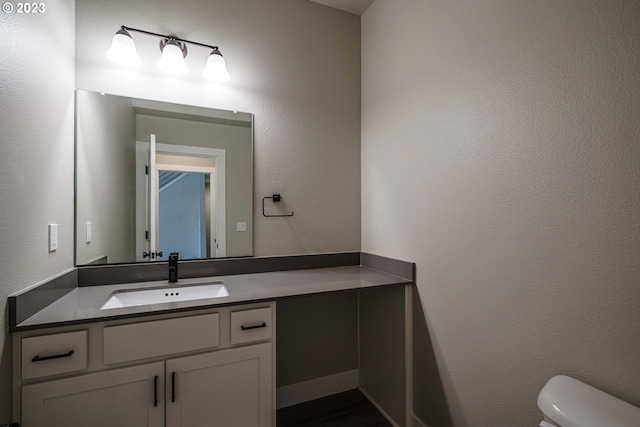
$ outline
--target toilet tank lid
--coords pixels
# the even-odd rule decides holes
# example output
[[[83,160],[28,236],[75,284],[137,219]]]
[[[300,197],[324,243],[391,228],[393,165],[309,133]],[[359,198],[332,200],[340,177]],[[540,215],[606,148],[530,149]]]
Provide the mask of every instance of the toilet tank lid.
[[[542,412],[553,421],[563,427],[640,427],[640,408],[639,408],[575,379],[564,375],[559,375],[550,379],[539,393],[537,403]]]

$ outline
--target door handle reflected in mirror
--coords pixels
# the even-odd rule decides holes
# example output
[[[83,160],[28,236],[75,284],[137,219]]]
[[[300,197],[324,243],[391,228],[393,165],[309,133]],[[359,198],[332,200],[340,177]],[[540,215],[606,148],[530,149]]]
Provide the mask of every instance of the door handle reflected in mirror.
[[[163,257],[163,252],[161,251],[159,252],[143,252],[143,258],[146,258],[155,259],[156,257],[161,258]]]

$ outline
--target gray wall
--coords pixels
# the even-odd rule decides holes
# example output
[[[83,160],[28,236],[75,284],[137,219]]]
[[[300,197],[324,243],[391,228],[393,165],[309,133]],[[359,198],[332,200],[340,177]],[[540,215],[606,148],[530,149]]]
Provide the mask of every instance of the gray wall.
[[[280,387],[320,377],[358,369],[358,292],[343,292],[338,293],[280,300],[277,304],[277,312],[276,385]]]
[[[131,101],[125,98],[104,96],[94,92],[78,91],[77,96],[78,116],[76,132],[78,141],[76,153],[78,166],[76,177],[77,204],[76,239],[77,248],[76,263],[80,265],[88,263],[105,255],[110,263],[126,262],[135,259],[135,201],[136,197],[135,148],[136,115],[131,106]],[[92,222],[92,241],[86,244],[86,222]],[[104,117],[109,117],[109,121],[105,123]]]
[[[360,291],[359,300],[359,367],[360,371],[359,386],[399,427],[404,427],[411,424],[405,423],[405,404],[406,394],[405,371],[406,367],[405,348],[406,344],[404,332],[405,326],[405,298],[403,286],[394,286],[368,289]]]
[[[438,372],[427,349],[416,352],[425,354],[419,375],[442,381],[453,426],[535,426],[539,420],[536,395],[550,377],[564,372],[640,406],[640,286],[640,197],[640,120],[640,3],[634,0],[586,1],[571,0],[530,2],[505,0],[409,1],[376,0],[362,18],[362,251],[416,261],[418,290],[425,313]],[[441,400],[415,402],[433,413],[440,410]],[[446,426],[448,416],[439,413],[430,420],[440,420]],[[421,400],[438,387],[420,391]]]
[[[8,295],[73,267],[73,233],[74,81],[74,1],[59,0],[46,3],[47,13],[37,15],[0,13],[0,138],[0,240],[0,343],[0,423],[9,422],[11,415],[11,347],[7,330],[6,300]],[[48,252],[48,223],[57,223],[59,227],[59,250]]]

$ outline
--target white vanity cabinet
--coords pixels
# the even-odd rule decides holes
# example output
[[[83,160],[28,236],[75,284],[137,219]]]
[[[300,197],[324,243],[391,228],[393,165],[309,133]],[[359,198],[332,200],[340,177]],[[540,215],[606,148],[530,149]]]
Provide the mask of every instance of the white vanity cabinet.
[[[209,426],[255,426],[266,427],[272,425],[273,416],[272,399],[272,343],[265,343],[169,360],[166,362],[167,382],[166,407],[167,427],[176,426],[188,427]]]
[[[125,426],[138,426],[159,427],[164,426],[164,399],[154,400],[154,396],[162,396],[164,387],[164,363],[159,362],[140,366],[130,367],[32,384],[22,388],[22,426],[43,427],[83,426],[102,427]]]
[[[193,315],[183,313],[88,324],[71,327],[37,331],[22,332],[14,335],[14,366],[18,368],[14,380],[14,409],[22,427],[103,427],[124,426],[193,427],[226,426],[267,427],[275,425],[275,381],[274,377],[275,325],[275,302],[203,310]]]

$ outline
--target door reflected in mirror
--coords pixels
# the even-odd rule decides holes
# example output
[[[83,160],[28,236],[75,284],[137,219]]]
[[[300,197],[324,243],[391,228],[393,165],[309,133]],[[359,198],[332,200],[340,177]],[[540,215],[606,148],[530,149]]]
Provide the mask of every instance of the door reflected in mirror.
[[[182,259],[252,256],[253,178],[253,114],[141,100],[77,90],[76,99],[76,265],[140,262],[166,260],[170,252],[179,252]]]
[[[212,231],[210,217],[207,213],[212,211],[211,207],[207,205],[207,200],[211,201],[210,188],[211,174],[192,172],[179,172],[159,170],[158,219],[158,244],[162,260],[168,259],[168,255],[171,251],[179,253],[181,257],[189,259],[209,258],[219,256],[212,245],[215,241],[215,236],[208,238],[208,232]]]

